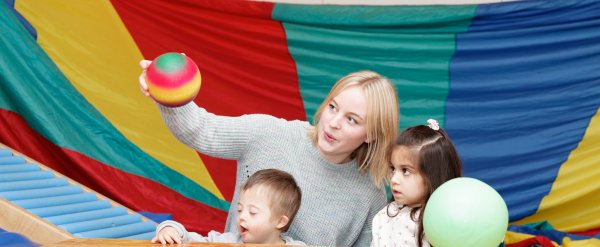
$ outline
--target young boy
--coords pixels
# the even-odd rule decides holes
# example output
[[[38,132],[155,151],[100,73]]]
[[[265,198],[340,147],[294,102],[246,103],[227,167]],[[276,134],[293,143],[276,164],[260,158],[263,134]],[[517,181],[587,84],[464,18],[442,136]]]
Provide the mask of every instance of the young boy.
[[[300,206],[301,200],[301,191],[292,175],[286,172],[275,169],[264,169],[253,174],[241,187],[238,208],[237,227],[239,232],[227,232],[222,234],[212,230],[206,237],[194,232],[187,232],[183,225],[174,221],[164,221],[157,227],[156,236],[152,239],[152,243],[173,243],[206,242],[239,243],[270,244],[301,245],[306,245],[302,242],[294,240],[290,237],[282,234],[288,230]]]

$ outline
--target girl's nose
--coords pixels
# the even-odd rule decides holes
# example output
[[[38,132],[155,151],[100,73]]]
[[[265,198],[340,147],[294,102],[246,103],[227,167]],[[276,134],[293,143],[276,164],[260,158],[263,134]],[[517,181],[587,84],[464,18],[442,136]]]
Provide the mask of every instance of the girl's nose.
[[[391,176],[391,177],[390,181],[392,185],[395,184],[399,184],[401,179],[400,172],[396,171],[394,171]]]

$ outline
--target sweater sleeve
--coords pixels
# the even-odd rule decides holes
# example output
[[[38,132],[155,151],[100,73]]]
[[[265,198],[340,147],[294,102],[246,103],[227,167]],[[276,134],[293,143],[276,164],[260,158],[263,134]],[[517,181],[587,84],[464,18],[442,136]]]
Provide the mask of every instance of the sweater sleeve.
[[[226,159],[237,160],[243,155],[247,147],[254,129],[263,127],[260,119],[266,116],[256,114],[237,117],[218,116],[209,112],[191,102],[183,106],[172,108],[159,105],[160,112],[166,125],[178,140],[201,153],[215,157]]]
[[[363,226],[361,233],[356,241],[352,246],[370,246],[372,241],[373,236],[372,229],[373,220],[377,213],[385,206],[386,202],[386,197],[385,192],[381,193],[376,193],[377,196],[372,199],[367,219]]]

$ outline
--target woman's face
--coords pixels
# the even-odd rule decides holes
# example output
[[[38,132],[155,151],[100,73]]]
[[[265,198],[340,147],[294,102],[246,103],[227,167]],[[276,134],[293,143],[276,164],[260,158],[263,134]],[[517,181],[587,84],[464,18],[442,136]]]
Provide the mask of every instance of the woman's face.
[[[318,140],[317,145],[319,150],[326,160],[332,163],[344,163],[350,160],[350,154],[359,147],[362,143],[366,142],[367,138],[366,119],[367,121],[367,99],[363,88],[358,86],[351,86],[345,89],[332,99],[328,106],[324,109],[320,117],[317,128]]]

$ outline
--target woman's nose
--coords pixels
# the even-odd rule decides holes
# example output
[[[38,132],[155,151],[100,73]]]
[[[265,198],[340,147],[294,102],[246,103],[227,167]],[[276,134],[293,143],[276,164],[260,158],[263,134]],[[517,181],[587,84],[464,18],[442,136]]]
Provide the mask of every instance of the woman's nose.
[[[330,127],[335,129],[339,129],[340,127],[340,121],[342,117],[340,114],[337,114],[333,116],[329,122]]]

